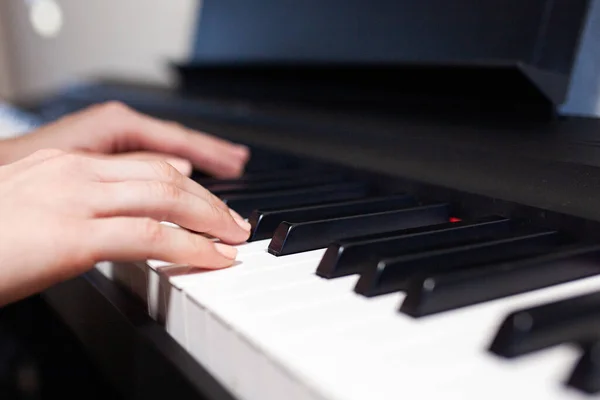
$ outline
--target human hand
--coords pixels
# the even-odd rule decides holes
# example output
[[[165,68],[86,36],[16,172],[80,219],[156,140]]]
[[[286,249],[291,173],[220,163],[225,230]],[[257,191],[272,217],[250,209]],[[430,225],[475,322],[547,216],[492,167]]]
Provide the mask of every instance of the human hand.
[[[208,268],[223,268],[233,264],[237,251],[232,245],[248,240],[250,225],[212,194],[165,162],[116,159],[104,159],[54,150],[42,150],[11,164],[0,167],[0,218],[3,227],[0,231],[0,306],[43,290],[56,283],[79,275],[101,261],[126,262],[153,259]],[[158,221],[172,222],[186,229],[173,228]],[[189,231],[205,233],[221,241],[215,241]]]
[[[1,162],[10,163],[42,149],[51,148],[78,152],[93,153],[97,157],[104,155],[116,155],[120,158],[151,160],[165,160],[185,175],[190,175],[193,167],[216,177],[223,178],[235,178],[241,174],[249,158],[249,152],[247,148],[209,135],[188,129],[176,123],[159,120],[139,113],[118,102],[111,102],[90,107],[80,112],[71,114],[28,134],[4,141],[1,145]]]

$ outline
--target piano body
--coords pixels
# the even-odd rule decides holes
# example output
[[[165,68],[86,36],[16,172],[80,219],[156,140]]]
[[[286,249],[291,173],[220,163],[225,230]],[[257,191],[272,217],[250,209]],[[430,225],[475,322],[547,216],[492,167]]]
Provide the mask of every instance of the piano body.
[[[126,265],[100,264],[87,274],[47,290],[41,295],[66,324],[113,385],[128,398],[223,399],[475,399],[584,399],[600,394],[600,122],[596,118],[565,116],[558,111],[567,94],[571,73],[590,4],[578,0],[532,1],[328,1],[278,2],[274,1],[204,0],[196,47],[190,62],[173,65],[181,80],[177,91],[111,81],[74,86],[37,106],[38,114],[50,119],[100,101],[117,99],[145,112],[250,145],[254,155],[243,178],[223,182],[198,173],[193,176],[252,222],[253,237],[239,248],[238,266],[220,272],[148,260]]]

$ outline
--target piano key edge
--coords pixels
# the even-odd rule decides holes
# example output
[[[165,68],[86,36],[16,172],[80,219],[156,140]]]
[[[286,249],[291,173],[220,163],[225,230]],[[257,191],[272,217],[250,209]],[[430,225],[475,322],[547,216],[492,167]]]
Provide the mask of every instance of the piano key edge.
[[[155,321],[149,316],[145,307],[129,293],[104,276],[96,268],[76,278],[63,282],[48,289],[41,294],[42,297],[79,340],[86,353],[115,389],[126,398],[162,399],[167,398],[219,400],[235,400],[232,394],[186,351]]]

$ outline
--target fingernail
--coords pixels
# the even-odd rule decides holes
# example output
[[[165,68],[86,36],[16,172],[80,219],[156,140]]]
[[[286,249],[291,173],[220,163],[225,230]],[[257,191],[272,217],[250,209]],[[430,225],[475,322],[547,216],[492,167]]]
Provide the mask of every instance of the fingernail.
[[[237,249],[231,246],[226,245],[221,243],[215,243],[214,245],[216,250],[222,255],[227,258],[231,260],[235,259],[237,255]]]
[[[230,213],[233,218],[240,227],[246,231],[250,232],[251,228],[251,224],[243,219],[237,212],[231,209],[230,208]]]
[[[241,145],[237,145],[235,146],[236,150],[236,154],[241,158],[245,158],[249,156],[249,149],[247,146]]]

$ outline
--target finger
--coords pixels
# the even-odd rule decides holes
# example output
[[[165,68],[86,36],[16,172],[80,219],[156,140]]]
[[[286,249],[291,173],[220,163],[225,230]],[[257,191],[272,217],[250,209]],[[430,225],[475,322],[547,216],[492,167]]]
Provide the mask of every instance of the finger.
[[[120,154],[108,155],[94,154],[90,156],[100,159],[127,160],[150,161],[164,161],[168,163],[176,169],[183,175],[187,176],[191,176],[193,167],[191,162],[188,160],[167,154],[156,153],[152,152],[129,152]]]
[[[240,176],[250,156],[248,148],[201,132],[191,130],[179,124],[160,120],[132,111],[131,118],[126,119],[124,134],[126,138],[125,147],[131,150],[147,150],[170,154],[190,160],[195,167],[217,177],[232,178]]]
[[[95,219],[86,223],[85,230],[89,233],[84,240],[82,247],[85,252],[92,254],[94,263],[107,260],[117,262],[130,262],[144,260],[159,260],[171,263],[190,265],[209,269],[224,268],[233,265],[237,252],[236,248],[220,243],[216,243],[206,238],[184,230],[167,226],[151,219],[141,218],[115,217],[117,218]]]
[[[128,181],[97,184],[94,189],[88,190],[89,203],[92,208],[95,217],[111,217],[120,216],[147,217],[160,221],[168,221],[195,232],[200,232],[218,238],[227,243],[242,243],[248,239],[250,230],[242,228],[229,213],[199,197],[182,190],[178,187],[167,183],[152,181]]]
[[[64,151],[56,149],[42,149],[34,152],[7,165],[13,167],[18,170],[25,169],[42,163],[49,160],[62,156],[66,154]]]
[[[114,159],[103,159],[102,158],[92,160],[91,167],[95,174],[104,182],[143,181],[154,181],[170,183],[192,194],[205,200],[215,207],[229,213],[243,230],[250,230],[250,225],[239,214],[232,210],[216,196],[206,189],[189,178],[184,176],[179,173],[167,163],[161,162],[150,162],[131,160],[120,160],[116,163]]]

